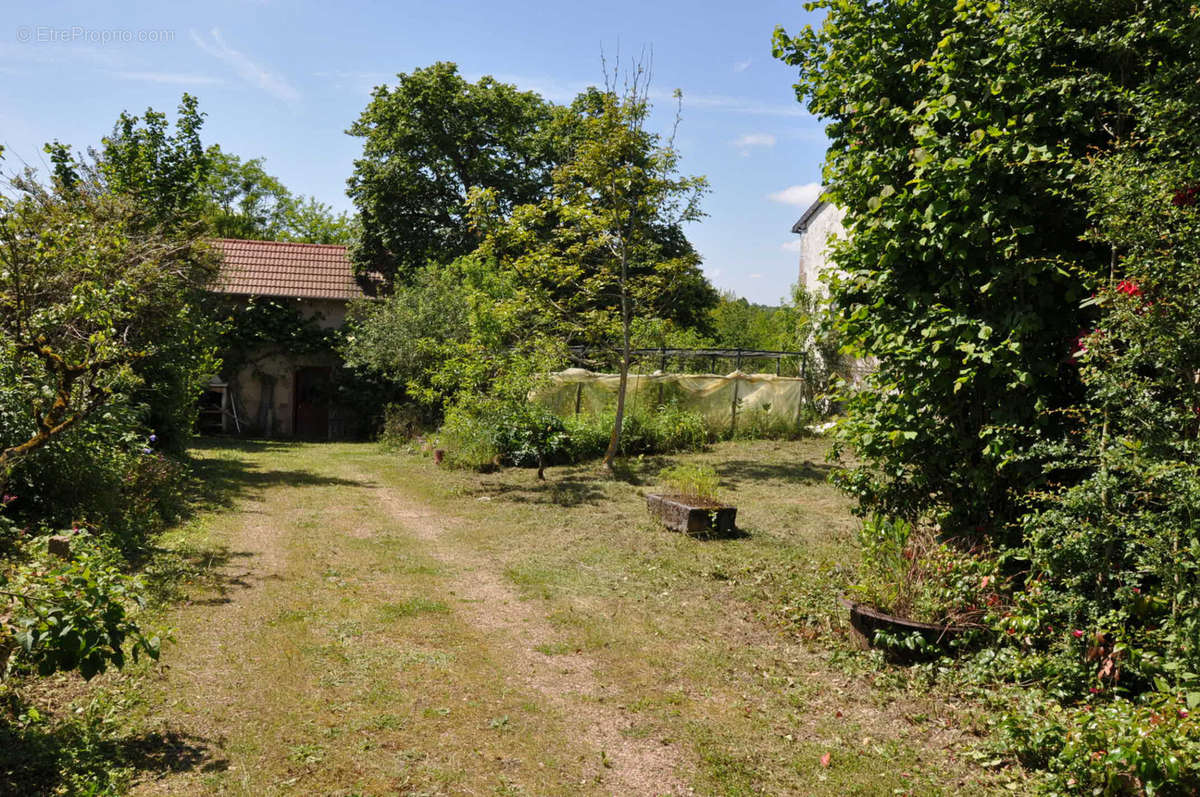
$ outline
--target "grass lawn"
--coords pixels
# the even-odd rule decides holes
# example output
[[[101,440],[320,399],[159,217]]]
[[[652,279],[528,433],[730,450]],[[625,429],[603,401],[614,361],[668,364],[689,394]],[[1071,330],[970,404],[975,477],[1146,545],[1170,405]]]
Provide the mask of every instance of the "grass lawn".
[[[978,706],[892,668],[849,643],[837,598],[855,563],[854,523],[847,502],[827,485],[823,441],[724,443],[702,454],[630,461],[620,480],[603,479],[592,466],[550,469],[543,484],[527,469],[484,474],[436,468],[428,456],[365,444],[203,443],[195,449],[211,508],[167,536],[151,576],[164,600],[160,615],[176,632],[161,665],[103,677],[87,687],[59,678],[58,714],[68,713],[63,694],[89,715],[109,711],[106,749],[114,790],[145,794],[944,794],[985,794],[1022,788],[1011,773],[978,767],[983,719]],[[699,540],[666,531],[648,522],[643,497],[660,468],[680,461],[713,464],[745,534],[733,540]]]

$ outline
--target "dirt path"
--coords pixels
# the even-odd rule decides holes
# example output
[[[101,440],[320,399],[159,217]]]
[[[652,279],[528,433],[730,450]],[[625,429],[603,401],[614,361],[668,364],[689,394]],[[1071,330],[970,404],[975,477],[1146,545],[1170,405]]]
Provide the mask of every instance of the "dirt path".
[[[971,744],[969,722],[951,702],[911,691],[872,688],[872,666],[851,656],[833,657],[774,625],[767,614],[783,595],[802,608],[822,602],[818,570],[809,582],[795,574],[809,562],[837,561],[845,511],[812,464],[795,462],[806,450],[734,449],[748,502],[785,495],[774,515],[747,516],[752,533],[740,542],[705,544],[645,527],[643,500],[630,483],[598,480],[584,469],[556,473],[544,484],[517,470],[489,476],[441,471],[419,457],[383,455],[375,446],[251,444],[209,447],[201,452],[211,483],[226,492],[227,506],[184,529],[175,544],[214,566],[167,620],[178,630],[161,669],[135,680],[133,731],[177,739],[184,754],[141,777],[134,794],[405,795],[974,794],[994,792],[958,755]]]
[[[483,632],[486,643],[506,660],[509,681],[540,693],[562,712],[573,717],[579,733],[578,742],[604,752],[613,794],[634,795],[686,794],[689,790],[677,776],[680,766],[676,749],[655,740],[633,739],[621,734],[633,724],[613,705],[604,703],[606,688],[597,678],[592,660],[578,651],[568,651],[551,658],[536,650],[551,645],[558,636],[545,617],[519,595],[496,568],[495,561],[447,540],[444,532],[449,519],[392,488],[375,487],[372,495],[403,527],[427,545],[428,553],[454,571],[451,591],[466,603],[471,625]]]
[[[646,795],[688,794],[677,749],[656,739],[629,737],[630,722],[612,700],[589,657],[577,651],[538,652],[559,644],[559,635],[536,605],[522,600],[496,559],[445,532],[460,520],[425,504],[365,467],[285,449],[236,462],[256,486],[209,523],[226,553],[213,575],[219,587],[185,604],[171,618],[177,637],[149,691],[147,726],[191,741],[197,765],[140,782],[137,794],[245,793],[422,794],[538,793]],[[514,733],[503,733],[511,715],[532,705],[535,716]],[[486,723],[453,700],[471,705],[497,703]],[[416,591],[436,596],[397,603],[396,598]],[[471,736],[494,737],[483,751]]]

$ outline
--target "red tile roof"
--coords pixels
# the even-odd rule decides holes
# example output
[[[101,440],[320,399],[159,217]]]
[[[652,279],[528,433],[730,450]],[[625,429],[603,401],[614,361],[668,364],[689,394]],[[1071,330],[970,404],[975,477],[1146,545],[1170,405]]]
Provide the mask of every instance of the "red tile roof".
[[[216,239],[211,242],[221,255],[221,267],[212,287],[215,292],[230,294],[349,300],[365,296],[354,275],[346,246],[335,245],[232,239]]]

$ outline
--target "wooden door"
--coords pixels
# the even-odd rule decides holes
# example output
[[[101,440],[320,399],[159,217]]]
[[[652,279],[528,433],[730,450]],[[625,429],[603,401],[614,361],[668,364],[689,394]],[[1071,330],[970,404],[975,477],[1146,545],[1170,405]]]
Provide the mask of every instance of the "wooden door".
[[[300,439],[325,440],[329,438],[329,409],[332,392],[331,367],[304,367],[296,370],[294,384],[294,435]]]

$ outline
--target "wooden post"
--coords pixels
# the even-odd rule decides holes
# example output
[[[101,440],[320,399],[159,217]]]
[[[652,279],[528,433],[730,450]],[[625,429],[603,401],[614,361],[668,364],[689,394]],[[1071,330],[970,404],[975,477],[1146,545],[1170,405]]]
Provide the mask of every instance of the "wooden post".
[[[731,419],[730,436],[731,438],[736,434],[737,420],[737,411],[739,387],[739,376],[742,362],[742,349],[739,347],[736,352],[733,397],[731,404]]]
[[[576,391],[574,411],[575,416],[579,416],[581,408],[582,386],[583,382],[578,382]]]

